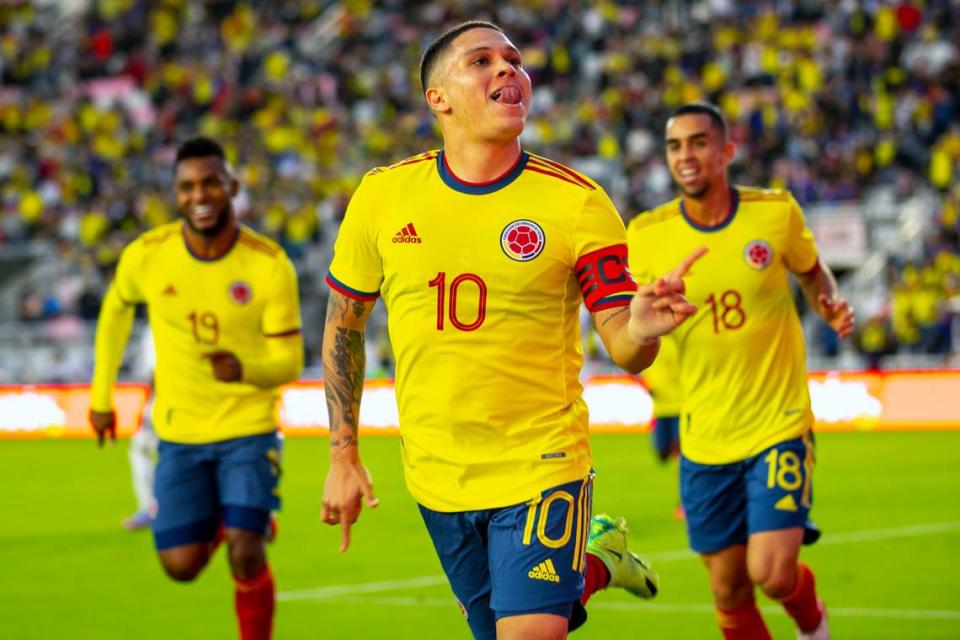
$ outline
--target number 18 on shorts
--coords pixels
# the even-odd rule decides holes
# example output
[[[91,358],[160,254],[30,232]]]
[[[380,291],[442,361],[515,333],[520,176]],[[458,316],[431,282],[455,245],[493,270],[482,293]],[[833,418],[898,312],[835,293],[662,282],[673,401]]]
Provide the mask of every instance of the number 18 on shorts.
[[[700,553],[712,553],[734,545],[746,543],[749,535],[759,532],[802,527],[807,530],[806,540],[812,541],[816,530],[808,519],[812,501],[812,478],[814,463],[814,450],[809,435],[779,443],[745,460],[729,464],[707,465],[693,462],[683,456],[680,463],[681,493],[691,548]]]

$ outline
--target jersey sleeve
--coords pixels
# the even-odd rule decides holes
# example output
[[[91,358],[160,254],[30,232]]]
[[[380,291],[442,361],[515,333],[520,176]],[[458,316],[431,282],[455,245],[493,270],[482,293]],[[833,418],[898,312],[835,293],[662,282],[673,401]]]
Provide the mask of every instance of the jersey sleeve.
[[[615,207],[603,190],[599,188],[590,192],[585,201],[572,238],[574,269],[583,298],[589,311],[594,313],[605,309],[629,305],[637,286],[628,268],[627,261],[626,235],[623,223]]]
[[[265,306],[262,321],[262,329],[264,334],[268,336],[277,336],[292,333],[301,329],[301,319],[298,287],[296,273],[293,265],[286,254],[279,254],[273,279],[269,288],[270,298]]]
[[[127,246],[122,252],[116,270],[112,285],[121,301],[128,305],[134,305],[146,301],[141,289],[138,276],[142,273],[143,251],[142,241],[136,240]]]
[[[368,301],[375,300],[379,295],[379,290],[383,280],[383,263],[376,244],[376,229],[374,223],[374,213],[376,209],[375,190],[370,183],[371,178],[368,174],[357,188],[349,204],[335,243],[333,259],[326,280],[329,286],[340,293],[357,300]]]
[[[788,207],[788,231],[785,246],[785,260],[787,268],[794,273],[801,274],[808,272],[817,264],[818,254],[813,234],[807,225],[801,208],[794,198],[790,195]]]

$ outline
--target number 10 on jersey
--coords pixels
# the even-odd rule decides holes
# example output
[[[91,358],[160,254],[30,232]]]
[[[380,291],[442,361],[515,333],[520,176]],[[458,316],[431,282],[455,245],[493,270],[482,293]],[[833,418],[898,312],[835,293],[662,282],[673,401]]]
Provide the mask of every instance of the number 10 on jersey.
[[[437,287],[437,306],[436,327],[437,331],[444,331],[445,317],[449,317],[450,323],[457,329],[464,331],[472,331],[477,329],[483,324],[486,314],[487,286],[483,279],[476,274],[466,273],[458,275],[451,280],[448,295],[447,276],[446,272],[439,272],[435,278],[428,283],[431,288]],[[478,287],[478,301],[477,308],[472,320],[469,320],[469,311],[461,311],[458,307],[457,301],[460,288],[465,285]],[[467,321],[462,317],[461,313],[467,314]],[[446,303],[449,294],[449,304]]]

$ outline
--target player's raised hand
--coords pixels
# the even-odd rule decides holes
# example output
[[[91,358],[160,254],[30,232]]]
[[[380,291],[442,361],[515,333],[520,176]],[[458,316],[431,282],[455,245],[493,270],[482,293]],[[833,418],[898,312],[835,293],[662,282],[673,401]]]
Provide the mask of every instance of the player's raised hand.
[[[691,268],[708,250],[704,247],[700,247],[690,254],[674,269],[652,283],[638,287],[636,294],[631,303],[628,330],[632,339],[641,344],[649,343],[661,336],[669,333],[697,311],[697,307],[689,302],[684,296],[685,290],[684,278]]]
[[[213,374],[216,379],[222,382],[236,382],[241,380],[242,376],[242,365],[239,360],[232,352],[226,351],[215,351],[203,355],[204,358],[209,360],[213,369]]]
[[[115,443],[116,439],[116,417],[114,411],[99,412],[91,409],[89,413],[89,420],[93,428],[97,435],[98,443],[98,447],[102,447],[108,435],[110,440]]]
[[[344,460],[332,460],[325,482],[322,504],[322,520],[332,526],[341,524],[342,534],[339,550],[342,554],[349,548],[351,527],[359,518],[364,501],[369,508],[376,508],[380,501],[374,496],[372,477],[368,470],[360,463],[359,458]]]
[[[821,293],[818,297],[819,310],[821,314],[827,321],[830,327],[836,331],[840,338],[847,338],[853,331],[855,320],[855,314],[853,309],[844,298],[830,298],[825,294]]]

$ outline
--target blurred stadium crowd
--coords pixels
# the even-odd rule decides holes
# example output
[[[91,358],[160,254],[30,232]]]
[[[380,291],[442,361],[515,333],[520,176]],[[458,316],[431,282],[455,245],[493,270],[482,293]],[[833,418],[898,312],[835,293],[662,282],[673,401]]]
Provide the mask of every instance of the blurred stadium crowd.
[[[899,204],[922,192],[933,194],[915,247],[885,253],[880,293],[861,314],[856,344],[871,366],[894,352],[955,353],[960,332],[960,4],[946,0],[896,2],[804,0],[740,3],[724,0],[651,3],[520,0],[495,7],[475,1],[354,1],[8,0],[0,4],[0,256],[41,256],[42,268],[9,261],[0,276],[0,318],[7,333],[41,335],[68,344],[86,336],[118,253],[138,232],[176,217],[170,193],[173,150],[181,138],[199,131],[224,141],[244,187],[237,208],[244,221],[279,240],[299,266],[309,358],[316,365],[324,298],[322,281],[334,236],[352,190],[368,167],[391,163],[438,144],[432,119],[423,105],[415,71],[423,44],[458,19],[479,18],[497,21],[521,47],[536,90],[525,145],[593,175],[608,189],[626,219],[674,196],[660,141],[666,114],[681,103],[704,98],[723,106],[739,149],[732,176],[742,184],[789,188],[801,203],[868,202],[871,192],[884,188]],[[85,378],[91,363],[57,348],[46,363],[25,371],[22,357],[0,363],[0,383],[35,378]],[[835,349],[828,335],[815,340],[815,352]],[[377,363],[387,348],[375,340]]]

